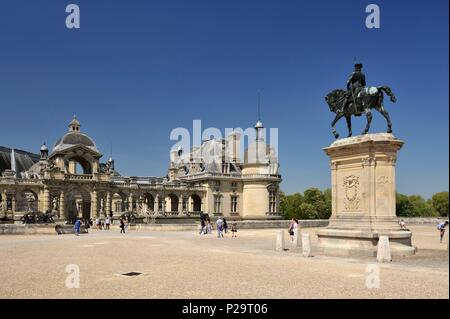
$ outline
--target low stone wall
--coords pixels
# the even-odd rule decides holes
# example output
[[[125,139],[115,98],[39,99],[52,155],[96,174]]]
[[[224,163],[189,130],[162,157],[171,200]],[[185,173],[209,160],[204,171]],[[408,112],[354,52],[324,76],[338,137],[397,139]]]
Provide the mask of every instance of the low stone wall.
[[[436,225],[442,222],[450,220],[448,218],[442,217],[441,218],[437,217],[399,217],[398,216],[399,222],[402,218],[406,224],[431,224]]]
[[[43,234],[47,234],[56,235],[57,233],[54,226],[58,225],[60,227],[61,233],[66,234],[72,234],[74,233],[73,229],[73,225],[49,224],[25,224],[27,225],[19,224],[0,224],[0,235],[4,234],[5,235],[24,235]],[[80,233],[87,233],[83,225],[80,229]]]
[[[237,227],[241,229],[254,229],[275,228],[288,228],[291,220],[269,220],[265,221],[259,220],[244,220],[242,221],[237,221]],[[299,220],[300,227],[308,228],[309,227],[324,227],[328,226],[329,220]],[[232,222],[228,222],[229,224]]]
[[[173,219],[175,223],[134,224],[129,226],[129,231],[195,231],[199,230],[199,221],[182,222],[178,219]],[[30,234],[48,234],[57,235],[55,228],[56,224],[0,224],[0,235],[5,234],[15,234],[19,235]],[[238,229],[261,229],[288,228],[290,220],[236,220]],[[407,225],[435,225],[449,219],[443,218],[438,218],[431,217],[427,218],[398,218],[404,220]],[[299,220],[300,227],[304,228],[313,227],[325,227],[329,225],[329,220]],[[69,225],[57,224],[62,227],[60,231],[64,234],[73,234],[73,225]],[[111,227],[111,230],[119,230],[119,225],[116,221]],[[86,233],[83,225],[80,233]],[[232,220],[228,220],[229,227],[231,227]]]

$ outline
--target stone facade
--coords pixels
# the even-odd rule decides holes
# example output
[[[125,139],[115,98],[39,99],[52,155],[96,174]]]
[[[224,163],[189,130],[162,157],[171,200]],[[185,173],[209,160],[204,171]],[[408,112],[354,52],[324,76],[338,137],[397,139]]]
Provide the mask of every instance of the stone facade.
[[[51,211],[60,220],[72,221],[77,217],[92,218],[110,215],[117,217],[126,212],[132,212],[142,220],[149,222],[156,219],[169,217],[180,218],[191,218],[207,212],[210,216],[224,216],[240,219],[264,219],[279,218],[279,184],[282,178],[278,173],[278,160],[270,147],[257,137],[251,145],[257,144],[260,149],[264,148],[262,160],[256,162],[240,161],[238,150],[240,146],[240,135],[233,133],[225,139],[210,140],[186,153],[180,150],[170,152],[170,162],[167,177],[151,177],[121,176],[115,168],[114,160],[110,158],[105,162],[101,162],[102,155],[99,151],[93,139],[81,132],[78,120],[74,117],[69,124],[69,131],[56,142],[51,153],[45,144],[41,146],[39,160],[30,160],[28,166],[17,173],[16,154],[13,149],[8,157],[10,168],[2,170],[0,180],[0,216],[18,221],[26,212],[37,211]],[[262,122],[255,127],[257,135],[262,127]],[[206,158],[205,154],[211,154],[211,150],[215,150],[214,157]],[[224,153],[225,149],[234,151]]]

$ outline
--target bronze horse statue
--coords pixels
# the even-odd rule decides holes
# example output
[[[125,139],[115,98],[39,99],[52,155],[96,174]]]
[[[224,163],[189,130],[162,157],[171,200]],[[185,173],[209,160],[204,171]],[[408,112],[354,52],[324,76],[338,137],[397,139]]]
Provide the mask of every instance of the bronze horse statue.
[[[375,109],[386,119],[388,128],[386,133],[392,133],[392,124],[388,113],[384,107],[383,102],[384,96],[383,91],[390,97],[391,102],[396,103],[397,100],[391,89],[387,86],[381,86],[377,87],[364,87],[357,95],[349,99],[347,105],[343,105],[347,92],[341,89],[334,90],[326,95],[325,99],[329,107],[331,112],[337,114],[331,124],[334,135],[336,139],[340,137],[335,128],[335,125],[341,118],[345,116],[347,122],[348,132],[348,137],[352,136],[351,121],[351,116],[360,116],[364,113],[367,119],[367,123],[365,129],[361,134],[367,134],[369,130],[372,119],[371,109]]]

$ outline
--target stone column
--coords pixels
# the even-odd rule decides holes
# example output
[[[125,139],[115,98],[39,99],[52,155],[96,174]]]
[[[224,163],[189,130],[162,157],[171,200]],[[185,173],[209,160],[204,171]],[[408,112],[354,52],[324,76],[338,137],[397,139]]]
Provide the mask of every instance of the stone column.
[[[5,216],[6,217],[7,201],[7,195],[6,190],[3,190],[2,195],[2,212]]]
[[[160,213],[158,211],[158,209],[159,195],[156,195],[155,199],[154,197],[153,209],[155,214],[156,214]]]
[[[133,196],[131,193],[128,198],[128,211],[131,212],[133,211]]]
[[[59,197],[59,217],[60,219],[64,219],[65,217],[65,192],[66,191],[62,190]]]
[[[16,194],[12,194],[12,219],[14,219],[14,214],[16,210]]]
[[[165,214],[166,209],[165,196],[161,196],[160,199],[161,199],[162,209],[162,213]]]
[[[203,196],[203,199],[201,196],[201,205],[200,207],[202,212],[205,212],[205,203],[207,199],[206,200],[206,196],[207,195]]]
[[[98,205],[97,201],[98,201],[97,195],[97,191],[93,190],[91,193],[91,217],[99,217],[98,210]]]
[[[183,196],[181,193],[180,196],[178,198],[179,202],[178,203],[178,211],[179,215],[182,215],[183,211]]]
[[[43,194],[42,207],[44,212],[47,212],[45,211],[50,210],[50,193],[49,188],[45,186],[44,189]]]
[[[107,192],[106,197],[106,215],[109,216],[111,210],[112,210],[111,206],[112,204],[112,200],[111,193],[109,192]]]

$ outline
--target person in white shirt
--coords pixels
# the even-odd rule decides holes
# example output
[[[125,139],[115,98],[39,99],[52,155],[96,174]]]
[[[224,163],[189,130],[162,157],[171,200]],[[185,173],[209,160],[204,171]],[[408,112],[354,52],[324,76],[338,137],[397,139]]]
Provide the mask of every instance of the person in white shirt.
[[[106,230],[109,230],[110,225],[110,221],[109,217],[106,217],[105,222],[105,226]]]
[[[402,230],[407,230],[406,225],[406,224],[402,218],[399,223],[400,226]]]
[[[437,227],[440,232],[440,243],[442,243],[445,232],[445,229],[449,222],[447,221],[439,223]]]
[[[216,222],[218,234],[219,239],[220,237],[224,237],[223,234],[223,220],[219,217]]]
[[[291,223],[290,223],[288,231],[292,241],[294,240],[294,237],[295,229],[299,228],[298,227],[298,220],[296,218],[292,218]]]

